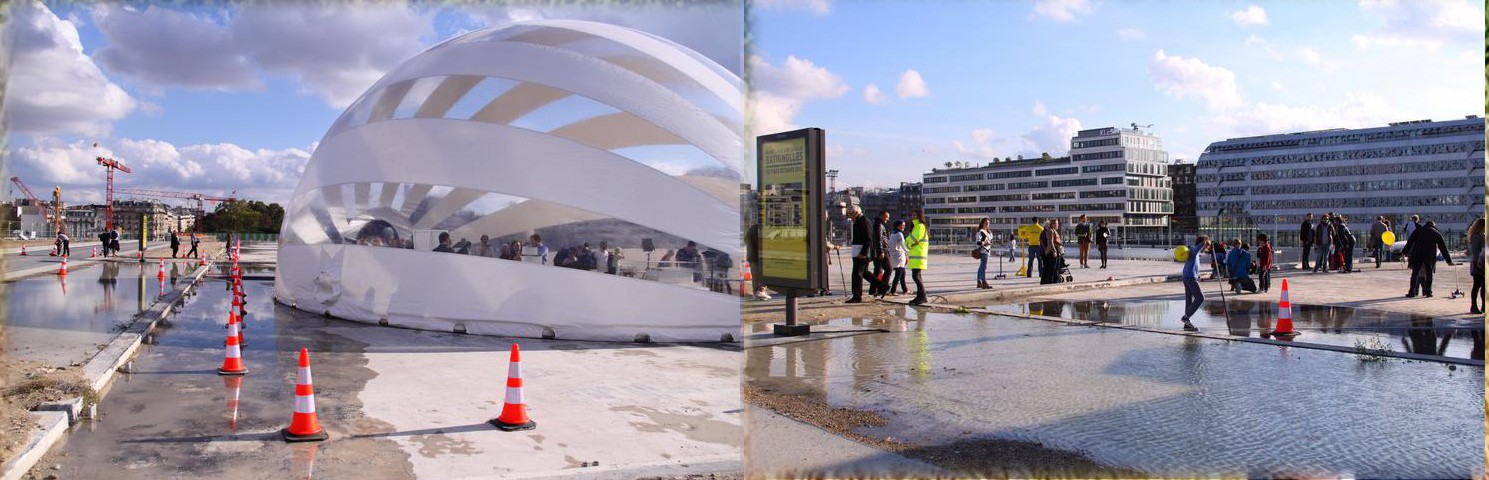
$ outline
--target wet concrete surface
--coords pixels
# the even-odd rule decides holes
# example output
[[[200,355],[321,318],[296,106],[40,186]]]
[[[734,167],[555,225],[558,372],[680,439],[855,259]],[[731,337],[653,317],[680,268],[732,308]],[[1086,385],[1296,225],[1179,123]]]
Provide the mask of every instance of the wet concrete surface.
[[[207,281],[178,314],[159,326],[133,362],[131,373],[120,375],[98,407],[100,419],[81,421],[65,442],[52,450],[34,473],[55,474],[62,478],[98,478],[100,472],[108,472],[108,478],[305,478],[310,471],[327,478],[411,478],[407,456],[390,440],[363,435],[391,430],[387,424],[364,416],[357,395],[374,375],[365,365],[364,344],[325,331],[336,321],[297,315],[271,303],[271,288],[267,282],[244,282],[248,300],[243,358],[250,372],[244,377],[221,377],[214,370],[222,364],[226,320],[231,298],[224,281]],[[319,420],[334,436],[322,444],[286,444],[276,431],[288,425],[293,409],[297,352],[302,346],[311,349]],[[236,410],[230,408],[232,398],[238,398]]]
[[[47,274],[4,283],[5,313],[0,322],[7,330],[4,347],[10,358],[39,362],[56,366],[81,364],[96,354],[100,346],[110,341],[141,312],[148,308],[165,292],[173,290],[178,282],[195,270],[196,266],[180,262],[166,264],[166,280],[158,279],[159,263],[102,262],[91,266],[70,270],[67,276]]]
[[[853,410],[875,412],[887,419],[886,425],[857,428],[855,434],[915,445],[929,453],[989,439],[1031,442],[1052,449],[1074,453],[1099,464],[1161,476],[1264,476],[1345,475],[1361,477],[1457,478],[1483,474],[1484,369],[1399,360],[1365,361],[1344,353],[1065,324],[992,315],[930,313],[915,308],[892,307],[889,320],[837,319],[817,323],[878,328],[886,332],[759,347],[746,343],[745,379],[758,389]],[[915,458],[935,459],[937,455],[906,454]]]
[[[1366,348],[1484,360],[1484,319],[1440,318],[1343,306],[1294,304],[1292,308],[1293,329],[1301,333],[1290,341]],[[1153,298],[1147,299],[1095,300],[1064,300],[1036,299],[1022,304],[986,306],[989,311],[1021,313],[1113,324],[1132,325],[1171,330],[1181,330],[1184,305],[1182,298]],[[1261,301],[1249,296],[1222,300],[1216,296],[1206,296],[1206,302],[1190,321],[1202,331],[1222,332],[1239,337],[1284,339],[1270,335],[1277,327],[1279,309],[1276,301]]]

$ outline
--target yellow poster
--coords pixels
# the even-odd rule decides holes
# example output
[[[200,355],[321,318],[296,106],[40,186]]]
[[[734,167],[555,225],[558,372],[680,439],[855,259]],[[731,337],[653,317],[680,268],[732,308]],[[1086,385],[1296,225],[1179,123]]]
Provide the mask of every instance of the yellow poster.
[[[805,137],[779,141],[762,143],[760,149],[762,168],[760,183],[760,205],[763,218],[761,226],[761,274],[766,277],[807,281],[809,272],[808,264],[807,211],[807,149]]]

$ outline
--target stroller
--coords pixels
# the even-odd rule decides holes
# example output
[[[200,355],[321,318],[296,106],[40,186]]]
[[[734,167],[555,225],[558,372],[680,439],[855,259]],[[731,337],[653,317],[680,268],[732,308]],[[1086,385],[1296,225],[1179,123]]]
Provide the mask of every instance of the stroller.
[[[1054,283],[1064,283],[1073,282],[1073,276],[1068,264],[1063,255],[1056,257],[1056,271],[1054,281]]]

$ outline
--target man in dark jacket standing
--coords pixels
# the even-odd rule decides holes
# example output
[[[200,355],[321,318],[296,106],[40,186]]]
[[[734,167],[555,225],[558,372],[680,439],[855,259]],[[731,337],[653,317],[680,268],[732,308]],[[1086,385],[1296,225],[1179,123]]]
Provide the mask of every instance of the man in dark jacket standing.
[[[1299,235],[1299,240],[1301,247],[1301,269],[1305,270],[1309,269],[1308,261],[1311,249],[1314,241],[1313,234],[1314,229],[1313,214],[1309,213],[1305,215],[1305,219],[1300,226]]]
[[[874,248],[875,239],[871,234],[871,223],[868,218],[863,215],[859,205],[849,205],[847,215],[852,221],[852,237],[851,242],[852,264],[852,297],[844,303],[862,303],[863,280],[867,280],[870,284],[871,292],[877,293],[884,289],[883,285],[867,271]]]
[[[1390,246],[1383,243],[1382,235],[1389,229],[1385,222],[1384,216],[1378,216],[1376,221],[1371,227],[1369,231],[1369,238],[1366,246],[1373,249],[1375,258],[1376,268],[1380,268],[1382,260]]]
[[[1355,240],[1352,233],[1348,228],[1347,217],[1341,215],[1335,216],[1335,227],[1336,235],[1335,244],[1339,251],[1343,252],[1343,261],[1341,267],[1340,273],[1351,273],[1353,270],[1353,253],[1355,244]]]
[[[1412,235],[1407,242],[1402,252],[1408,256],[1408,265],[1412,272],[1409,291],[1406,297],[1411,298],[1417,296],[1419,285],[1422,294],[1426,297],[1432,297],[1432,281],[1439,251],[1449,266],[1455,265],[1451,259],[1450,253],[1440,232],[1436,229],[1435,221],[1429,221],[1424,225],[1415,229]]]
[[[172,258],[177,258],[181,244],[178,236],[176,232],[172,231],[170,234],[170,246],[172,253]]]
[[[887,256],[888,243],[887,234],[887,223],[890,217],[888,210],[881,210],[878,214],[870,223],[870,238],[871,242],[870,261],[873,266],[872,276],[880,282],[871,286],[869,296],[876,296],[886,292],[879,292],[880,288],[887,283],[884,273],[889,270]]]
[[[1326,273],[1329,271],[1329,258],[1332,253],[1331,248],[1332,244],[1333,230],[1331,223],[1331,214],[1326,213],[1319,221],[1314,231],[1314,245],[1317,250],[1315,261],[1316,262],[1312,271],[1315,273],[1322,271]]]

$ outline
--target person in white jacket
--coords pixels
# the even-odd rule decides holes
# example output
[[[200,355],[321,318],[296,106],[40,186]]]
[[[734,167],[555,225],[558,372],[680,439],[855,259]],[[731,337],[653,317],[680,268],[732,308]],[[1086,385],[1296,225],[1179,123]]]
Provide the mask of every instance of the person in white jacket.
[[[889,283],[888,293],[894,293],[897,284],[901,295],[908,292],[908,288],[905,282],[905,278],[908,255],[907,247],[905,243],[904,224],[903,220],[896,220],[892,225],[887,241],[887,261],[889,269],[894,273]]]

